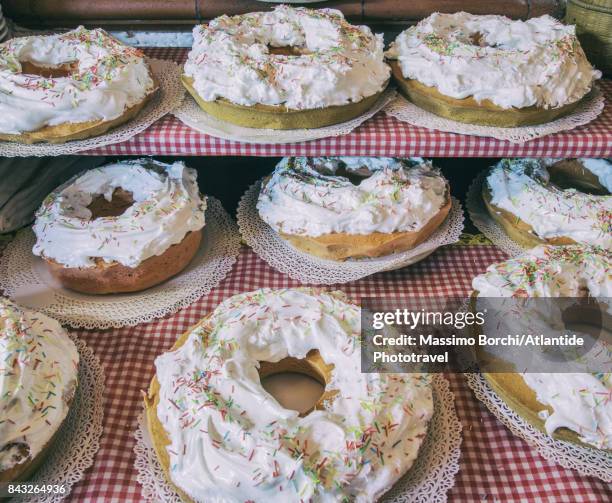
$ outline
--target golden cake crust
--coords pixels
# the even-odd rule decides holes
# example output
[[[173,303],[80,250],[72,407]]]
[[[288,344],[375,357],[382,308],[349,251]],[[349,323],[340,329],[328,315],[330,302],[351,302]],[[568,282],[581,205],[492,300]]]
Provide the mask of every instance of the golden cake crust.
[[[73,267],[68,268],[49,259],[45,260],[52,275],[66,288],[84,293],[95,294],[125,293],[140,291],[158,284],[176,275],[186,267],[197,253],[202,237],[202,230],[187,233],[181,242],[171,246],[161,255],[150,257],[134,268],[127,267],[119,263],[106,264],[102,259],[97,261],[96,266],[83,268]]]
[[[281,106],[275,106],[258,104],[251,106],[247,106],[235,104],[226,99],[220,98],[211,102],[203,100],[193,87],[193,79],[183,74],[181,79],[184,86],[203,110],[215,118],[243,127],[284,130],[293,129],[312,129],[345,122],[360,116],[372,107],[385,90],[386,85],[377,93],[367,97],[358,102],[344,105],[305,110],[294,110]]]
[[[343,261],[350,258],[373,258],[392,254],[412,249],[427,239],[437,230],[447,217],[452,206],[451,198],[447,187],[446,203],[427,223],[423,228],[417,231],[412,231],[388,233],[381,233],[377,232],[365,235],[361,235],[342,233],[334,233],[326,234],[316,237],[279,233],[280,237],[286,240],[292,245],[302,251],[321,258],[338,261]]]
[[[471,97],[460,99],[452,98],[441,93],[434,87],[427,86],[414,79],[407,79],[403,76],[401,68],[397,60],[388,61],[392,69],[392,75],[402,94],[411,101],[421,108],[442,117],[464,123],[498,127],[517,127],[541,124],[553,121],[569,114],[590,97],[592,92],[576,102],[557,108],[546,109],[534,106],[519,109],[517,108],[504,109],[487,100],[480,102]]]

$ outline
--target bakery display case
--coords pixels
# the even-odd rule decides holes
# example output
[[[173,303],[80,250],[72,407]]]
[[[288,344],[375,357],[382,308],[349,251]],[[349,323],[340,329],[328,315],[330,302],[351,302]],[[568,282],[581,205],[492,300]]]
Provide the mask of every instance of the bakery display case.
[[[612,372],[609,355],[612,243],[612,83],[568,22],[565,2],[554,0],[329,1],[280,3],[257,1],[1,1],[9,36],[0,46],[0,472],[0,495],[31,501],[346,501],[441,502],[486,501],[608,501],[612,493]],[[440,372],[367,365],[371,299],[422,307],[435,298],[455,314],[473,314],[480,299],[565,299],[600,303],[599,332],[593,347],[597,371],[530,373],[527,369],[498,372],[464,369],[455,361]],[[396,326],[381,328],[391,341]]]

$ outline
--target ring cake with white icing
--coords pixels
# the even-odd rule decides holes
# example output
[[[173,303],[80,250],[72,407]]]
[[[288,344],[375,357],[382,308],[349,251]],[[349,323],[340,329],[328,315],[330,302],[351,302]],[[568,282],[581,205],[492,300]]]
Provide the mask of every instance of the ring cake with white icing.
[[[334,260],[382,256],[411,249],[427,239],[445,220],[451,208],[450,192],[447,181],[431,163],[420,158],[406,159],[368,157],[341,157],[315,158],[298,157],[282,159],[269,179],[264,182],[258,199],[257,208],[262,219],[296,248],[319,257]]]
[[[594,80],[601,77],[601,73],[590,65],[575,34],[575,27],[565,25],[547,15],[522,21],[495,15],[474,15],[464,12],[451,14],[435,13],[400,34],[390,47],[386,57],[390,58],[394,78],[402,92],[418,106],[435,114],[461,122],[500,127],[517,127],[549,122],[572,112],[592,89]]]
[[[12,39],[0,45],[0,139],[25,143],[47,142],[58,143],[100,135],[136,116],[158,88],[141,50],[124,45],[100,29],[90,30],[80,27],[66,33],[54,35],[38,35]]]
[[[79,356],[76,347],[60,324],[44,315],[21,308],[4,298],[0,298],[0,484],[26,480],[38,467],[52,447],[54,438],[67,417],[77,389]]]
[[[390,77],[390,71],[384,60],[382,34],[373,34],[367,26],[354,26],[346,22],[341,11],[330,9],[312,10],[281,5],[269,12],[257,12],[229,17],[224,15],[193,29],[194,43],[184,68],[183,83],[203,110],[215,117],[242,126],[260,128],[285,129],[315,128],[350,120],[371,108],[386,87]]]
[[[252,501],[287,502],[376,501],[414,464],[434,410],[430,377],[426,374],[361,373],[360,340],[360,309],[339,292],[328,293],[312,289],[265,289],[234,296],[220,304],[212,314],[182,336],[172,350],[156,359],[157,372],[145,400],[148,425],[158,457],[169,480],[187,501]],[[284,408],[262,387],[261,376],[289,370],[307,373],[307,367],[325,387],[325,392],[313,411],[305,415]]]
[[[490,215],[514,241],[527,248],[545,243],[559,245],[576,243],[602,246],[607,249],[612,249],[612,167],[612,163],[605,159],[526,159],[503,159],[492,168],[483,185],[482,192],[485,204]]]
[[[166,164],[149,159],[141,159],[114,163],[82,173],[57,189],[47,197],[38,211],[33,228],[37,238],[32,253],[43,258],[52,274],[66,287],[80,292],[97,294],[140,291],[166,280],[185,268],[198,250],[205,221],[206,200],[199,195],[196,171],[187,167],[181,162]]]
[[[487,381],[512,409],[534,426],[556,438],[602,449],[612,449],[612,380],[612,373],[578,373],[574,372],[558,373],[484,373]],[[592,246],[575,245],[561,246],[541,245],[518,257],[489,267],[485,273],[474,278],[472,285],[476,295],[483,297],[563,297],[567,298],[592,297],[607,303],[607,315],[612,315],[612,254],[609,249]]]

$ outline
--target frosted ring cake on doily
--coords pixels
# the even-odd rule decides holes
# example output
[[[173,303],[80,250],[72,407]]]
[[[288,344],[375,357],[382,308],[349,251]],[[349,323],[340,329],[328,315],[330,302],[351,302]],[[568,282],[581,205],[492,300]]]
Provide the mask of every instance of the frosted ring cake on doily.
[[[124,45],[100,29],[90,30],[80,27],[67,33],[51,35],[36,35],[11,39],[0,46],[0,139],[25,143],[47,142],[58,143],[100,135],[136,116],[158,88],[149,66],[140,50]]]
[[[347,121],[362,114],[375,104],[387,85],[390,75],[389,67],[384,63],[382,34],[374,35],[368,27],[348,24],[340,11],[332,9],[316,10],[279,6],[269,12],[257,12],[236,16],[221,16],[204,25],[194,27],[194,43],[185,65],[183,81],[187,89],[202,108],[213,117],[241,126],[257,128],[284,129],[303,129],[316,128]]]
[[[482,186],[482,198],[489,215],[501,226],[511,239],[527,249],[544,243],[561,245],[578,243],[612,248],[612,197],[610,193],[612,186],[612,163],[605,159],[503,159],[490,170]]]
[[[166,164],[149,159],[122,161],[88,171],[71,179],[48,196],[37,213],[33,229],[38,238],[32,252],[45,260],[52,274],[67,288],[86,293],[109,293],[138,291],[159,284],[184,269],[198,250],[205,221],[206,198],[200,198],[196,171],[187,167],[181,162]]]
[[[431,163],[420,158],[400,159],[377,157],[289,157],[280,162],[269,179],[264,181],[257,203],[257,209],[261,218],[285,240],[298,249],[320,258],[341,261],[352,258],[372,258],[403,252],[413,248],[429,238],[442,224],[450,212],[451,202],[448,182]]]
[[[612,450],[612,402],[608,398],[612,392],[612,373],[597,371],[590,372],[541,373],[535,372],[513,373],[485,373],[484,376],[493,390],[501,396],[513,410],[531,424],[550,435],[564,440],[605,450]],[[612,305],[609,300],[612,295],[612,253],[604,248],[578,245],[564,246],[539,246],[513,259],[489,266],[486,272],[474,278],[472,285],[477,297],[558,297],[573,298],[590,297],[600,301],[605,307],[608,316],[612,314]],[[539,317],[538,311],[529,310],[526,315],[529,320],[527,325],[533,328]],[[594,349],[597,356],[606,359],[607,349]],[[517,326],[511,326],[509,330],[516,330]]]
[[[327,293],[311,289],[265,290],[235,296],[223,302],[211,315],[183,336],[172,351],[156,359],[157,373],[146,400],[148,424],[159,459],[170,481],[185,496],[194,501],[217,499],[286,501],[315,500],[339,500],[346,496],[373,501],[386,492],[415,461],[433,411],[430,377],[422,374],[391,374],[361,373],[359,345],[360,309],[338,292]],[[285,409],[262,388],[259,375],[264,365],[276,365],[291,360],[305,362],[314,352],[320,360],[319,369],[325,369],[326,390],[323,401],[308,415],[299,418],[298,412]]]
[[[592,90],[594,81],[602,75],[589,64],[577,38],[574,26],[566,26],[548,15],[522,21],[494,15],[474,15],[462,12],[451,14],[435,13],[400,34],[387,52],[387,57],[392,60],[393,75],[402,92],[417,105],[435,114],[461,122],[501,127],[515,127],[545,123],[571,113]]]

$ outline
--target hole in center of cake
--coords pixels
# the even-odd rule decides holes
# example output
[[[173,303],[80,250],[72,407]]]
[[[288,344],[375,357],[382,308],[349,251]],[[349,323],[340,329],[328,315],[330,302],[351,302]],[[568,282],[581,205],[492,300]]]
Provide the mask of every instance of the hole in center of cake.
[[[479,32],[474,32],[476,33],[472,33],[469,37],[469,43],[472,45],[480,47],[497,47],[494,45],[492,45],[486,42],[484,33]]]
[[[113,193],[110,202],[101,194],[95,196],[92,201],[87,207],[92,213],[91,219],[94,220],[99,218],[112,217],[117,217],[123,214],[130,207],[134,204],[133,194],[132,193],[121,188],[116,188]]]
[[[258,371],[263,388],[275,398],[283,408],[298,411],[301,418],[307,415],[318,407],[325,392],[325,387],[331,376],[331,367],[322,360],[317,350],[313,350],[303,359],[291,357],[287,357],[277,362],[260,361],[260,366]]]
[[[551,167],[554,169],[549,169],[550,182],[562,190],[574,189],[587,194],[598,196],[610,195],[610,193],[601,183],[596,175],[582,166],[581,162],[577,160],[564,160],[556,163]]]
[[[268,45],[269,54],[275,55],[294,56],[298,56],[310,54],[310,51],[304,47],[291,46],[277,47],[272,46]]]
[[[25,74],[38,76],[46,78],[59,78],[71,76],[75,71],[77,67],[77,62],[69,62],[59,66],[43,67],[28,61],[21,62],[22,72]]]
[[[565,346],[553,346],[546,349],[545,355],[548,360],[563,362],[568,360],[574,363],[584,363],[579,360],[592,350],[596,343],[602,348],[610,347],[612,343],[612,333],[610,329],[612,325],[612,316],[607,313],[608,305],[604,302],[599,302],[594,298],[588,296],[589,292],[585,290],[583,298],[563,299],[559,300],[560,320],[554,315],[555,311],[551,313],[552,320],[547,320],[549,325],[559,327],[556,332],[572,334],[577,333],[585,340],[582,346],[574,348],[570,353]],[[588,356],[586,361],[591,360]]]
[[[353,185],[358,186],[366,179],[371,176],[371,172],[366,168],[361,168],[357,170],[347,170],[345,166],[341,166],[336,170],[335,175],[343,177],[349,180]]]

